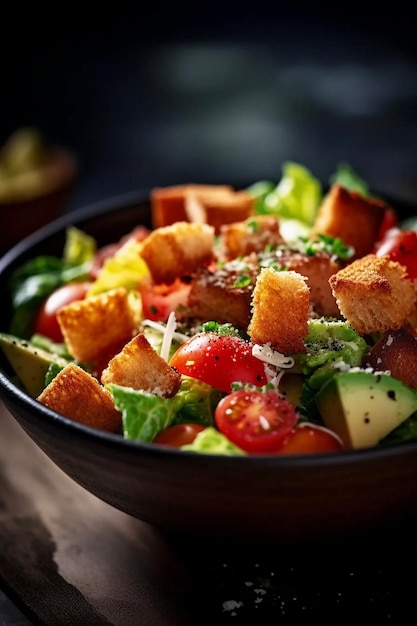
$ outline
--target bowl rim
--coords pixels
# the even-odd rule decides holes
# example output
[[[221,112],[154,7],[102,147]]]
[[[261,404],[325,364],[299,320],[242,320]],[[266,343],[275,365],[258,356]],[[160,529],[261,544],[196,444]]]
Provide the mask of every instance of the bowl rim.
[[[0,363],[0,400],[18,422],[19,420],[8,407],[9,402],[26,408],[26,419],[30,414],[30,421],[39,423],[39,417],[47,418],[53,425],[80,436],[88,441],[98,442],[104,448],[110,448],[132,455],[140,454],[149,457],[162,455],[167,458],[190,460],[198,464],[222,463],[227,466],[231,464],[238,466],[242,463],[253,466],[276,467],[284,468],[298,466],[326,467],[344,465],[357,462],[370,462],[375,459],[387,459],[400,457],[407,453],[417,453],[417,441],[404,442],[384,447],[311,454],[282,455],[262,454],[239,456],[216,454],[198,454],[194,452],[180,450],[166,446],[126,439],[122,435],[103,431],[70,419],[42,404],[28,394],[11,379]],[[149,212],[149,190],[135,190],[126,193],[113,196],[70,211],[57,218],[20,241],[0,258],[0,279],[16,261],[30,249],[43,241],[61,233],[70,225],[81,226],[83,222],[120,212],[139,205],[147,206]],[[406,212],[413,210],[417,213],[414,204],[398,200],[389,200],[393,205],[402,207]]]

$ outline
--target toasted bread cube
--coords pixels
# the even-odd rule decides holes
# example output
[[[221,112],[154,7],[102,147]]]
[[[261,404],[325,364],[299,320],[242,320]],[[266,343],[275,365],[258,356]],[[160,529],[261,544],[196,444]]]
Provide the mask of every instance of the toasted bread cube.
[[[121,432],[122,424],[121,413],[115,408],[111,394],[90,374],[74,363],[68,363],[55,377],[36,399],[44,405],[68,418],[89,426],[103,430],[116,433]]]
[[[278,260],[289,270],[295,271],[307,278],[310,291],[310,302],[313,309],[319,316],[325,316],[339,318],[341,315],[334,296],[328,281],[331,276],[341,269],[340,263],[329,255],[325,253],[319,253],[313,256],[299,253],[291,253],[287,255],[284,253],[283,257]]]
[[[285,243],[279,229],[279,221],[276,216],[260,215],[251,217],[243,221],[227,224],[223,224],[220,228],[220,232],[223,249],[226,257],[230,259],[248,255],[253,252],[262,252],[267,245],[275,246]]]
[[[202,196],[209,196],[213,199],[229,196],[233,192],[233,188],[229,185],[209,185],[188,183],[184,184],[152,189],[150,195],[151,204],[152,222],[154,229],[170,225],[176,222],[189,221],[189,217],[186,210],[186,198],[190,193],[198,198]]]
[[[83,362],[93,363],[112,347],[117,345],[121,345],[132,338],[137,331],[140,308],[140,300],[135,298],[134,294],[123,288],[117,288],[64,306],[58,311],[57,318],[66,344],[71,355],[77,360]]]
[[[139,333],[126,344],[121,351],[110,360],[106,369],[102,372],[101,381],[104,385],[110,383],[145,391],[166,398],[174,396],[179,389],[181,382],[181,375],[168,364],[154,349],[143,334]]]
[[[355,248],[353,260],[361,257],[371,252],[378,238],[385,212],[388,207],[384,202],[374,198],[366,197],[354,191],[349,190],[337,184],[333,184],[319,208],[312,234],[312,238],[319,233],[342,239],[344,243]]]
[[[376,371],[389,371],[394,378],[400,380],[413,389],[417,389],[417,334],[415,329],[407,322],[398,329],[386,331],[383,333],[364,358],[364,367],[371,367]]]
[[[386,256],[379,257],[374,254],[370,254],[353,262],[329,278],[329,282],[341,313],[357,332],[362,335],[399,328],[413,311],[416,300],[416,291],[412,283],[406,276],[406,268],[400,264],[391,260]]]
[[[212,320],[222,323],[230,323],[236,328],[246,330],[251,316],[251,299],[259,268],[257,264],[244,263],[244,264],[229,262],[222,267],[214,270],[203,268],[193,278],[188,298],[188,312],[191,317],[203,321]]]
[[[220,233],[221,227],[225,224],[243,221],[249,217],[252,213],[255,202],[255,198],[246,191],[230,191],[229,193],[221,194],[200,193],[190,190],[186,192],[185,204],[185,208],[188,220],[192,222],[206,223],[212,225],[215,229],[216,234]]]
[[[145,239],[142,246],[141,255],[147,264],[155,283],[170,285],[178,278],[194,273],[199,267],[210,263],[213,259],[214,233],[214,228],[206,224],[202,224],[183,222],[178,223],[155,230]]]
[[[284,354],[296,353],[305,351],[304,339],[308,333],[308,322],[310,311],[310,293],[305,277],[294,271],[276,271],[271,268],[263,268],[259,275],[253,292],[252,305],[252,317],[248,329],[248,333],[253,343],[260,344],[270,343],[272,348]]]

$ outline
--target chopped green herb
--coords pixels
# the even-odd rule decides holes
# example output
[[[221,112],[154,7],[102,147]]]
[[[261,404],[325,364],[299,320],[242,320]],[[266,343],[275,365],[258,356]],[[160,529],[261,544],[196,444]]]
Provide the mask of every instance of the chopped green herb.
[[[234,287],[239,288],[243,288],[248,286],[251,284],[251,280],[250,276],[245,275],[241,275],[236,279],[234,283]]]

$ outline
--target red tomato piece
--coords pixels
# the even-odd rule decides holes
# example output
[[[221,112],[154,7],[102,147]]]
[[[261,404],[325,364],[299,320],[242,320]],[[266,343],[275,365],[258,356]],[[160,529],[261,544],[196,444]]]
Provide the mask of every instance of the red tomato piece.
[[[156,285],[146,284],[140,288],[142,301],[143,313],[144,317],[154,321],[161,321],[166,322],[171,311],[179,312],[188,305],[188,296],[190,289],[190,284],[185,283],[178,279],[171,285]]]
[[[304,454],[314,454],[330,452],[337,452],[343,450],[343,444],[337,435],[331,431],[318,425],[305,422],[298,425],[282,440],[280,445],[277,450],[277,454],[287,455]]]
[[[202,381],[228,394],[231,390],[231,383],[240,381],[245,384],[252,384],[259,387],[267,383],[264,365],[262,361],[252,355],[252,348],[251,344],[238,336],[217,334],[212,332],[202,333],[195,335],[181,345],[171,359],[169,364],[180,373]]]
[[[293,406],[288,401],[273,390],[262,392],[258,390],[245,390],[241,389],[226,396],[218,403],[215,412],[215,422],[220,432],[236,445],[246,452],[254,454],[275,452],[284,438],[291,432],[298,420],[298,416]]]
[[[193,442],[199,432],[203,431],[206,427],[202,425],[194,423],[186,423],[182,424],[177,424],[169,427],[162,431],[154,438],[153,443],[178,448],[182,446]]]
[[[408,277],[411,279],[417,279],[417,232],[412,230],[401,230],[397,228],[393,228],[387,231],[385,238],[377,245],[375,252],[376,256],[382,256],[387,255],[390,259],[399,263],[407,268]]]
[[[75,301],[84,299],[92,283],[87,281],[69,283],[61,286],[52,292],[45,300],[41,306],[37,314],[34,325],[34,332],[45,336],[58,343],[63,341],[62,333],[57,320],[57,313],[62,307]]]
[[[382,223],[380,227],[378,239],[380,242],[384,239],[388,231],[396,227],[398,222],[398,218],[396,212],[389,206],[385,211],[384,217]]]

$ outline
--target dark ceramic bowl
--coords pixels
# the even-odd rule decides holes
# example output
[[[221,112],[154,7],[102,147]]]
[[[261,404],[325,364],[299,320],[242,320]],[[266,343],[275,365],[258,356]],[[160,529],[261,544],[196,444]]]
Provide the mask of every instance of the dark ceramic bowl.
[[[83,487],[114,507],[166,530],[258,541],[281,542],[337,537],[378,530],[417,518],[417,443],[404,444],[397,447],[314,456],[280,457],[230,457],[193,454],[124,440],[119,436],[97,431],[65,418],[31,398],[13,383],[7,364],[3,359],[0,364],[0,394],[5,405],[21,426],[38,445],[62,470]],[[11,311],[5,296],[8,277],[13,268],[41,253],[62,254],[65,227],[74,224],[96,237],[100,245],[114,241],[139,224],[150,226],[150,206],[144,195],[132,194],[64,216],[18,244],[0,260],[0,287],[3,297],[0,318],[0,330],[7,330]]]

